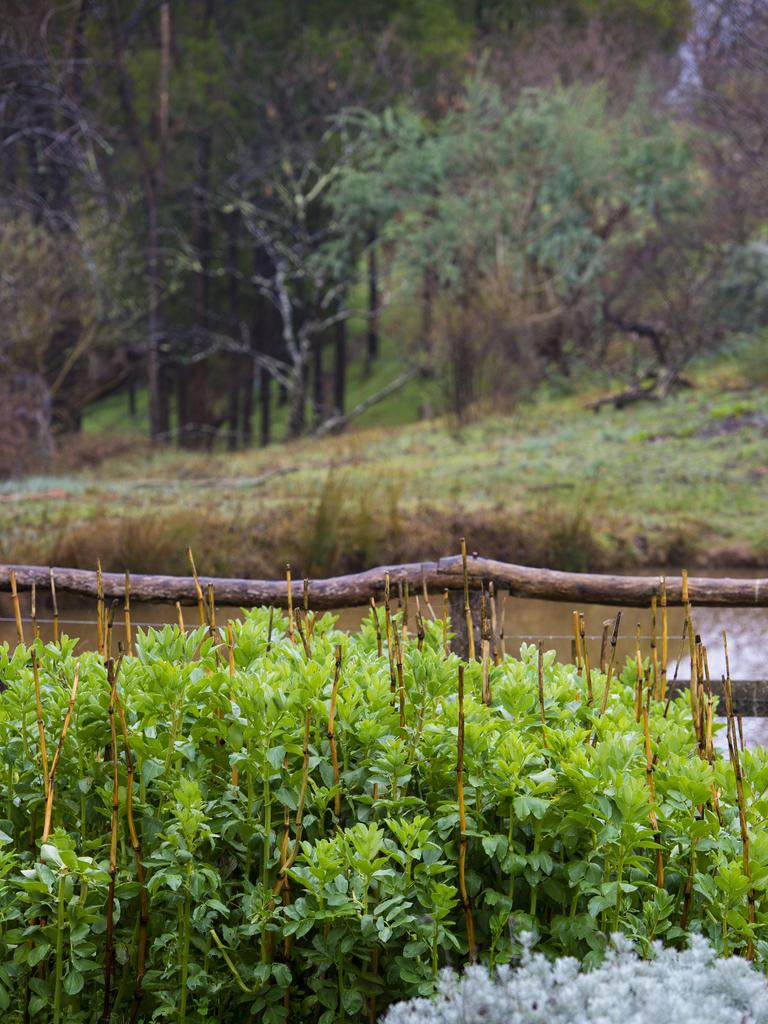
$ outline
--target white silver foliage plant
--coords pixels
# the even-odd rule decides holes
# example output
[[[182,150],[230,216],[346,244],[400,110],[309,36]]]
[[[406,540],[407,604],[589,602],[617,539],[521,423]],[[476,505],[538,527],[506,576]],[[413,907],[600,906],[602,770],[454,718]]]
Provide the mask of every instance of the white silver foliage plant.
[[[599,968],[584,972],[575,958],[550,959],[526,950],[519,968],[500,967],[492,977],[484,967],[470,966],[459,976],[448,970],[442,973],[435,999],[416,999],[391,1006],[381,1024],[703,1024],[768,1024],[768,985],[764,976],[742,958],[718,958],[704,938],[694,935],[687,950],[675,950],[655,945],[651,960],[640,959],[627,940],[615,935],[612,948]]]

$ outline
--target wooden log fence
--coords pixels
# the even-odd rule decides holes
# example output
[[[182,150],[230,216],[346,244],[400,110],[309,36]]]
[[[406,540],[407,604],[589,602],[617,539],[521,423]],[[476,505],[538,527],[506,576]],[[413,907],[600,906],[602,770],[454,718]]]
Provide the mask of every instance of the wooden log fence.
[[[659,576],[627,576],[563,572],[501,562],[473,555],[467,560],[471,587],[476,588],[493,581],[497,589],[506,589],[511,596],[559,602],[645,608],[659,592]],[[383,594],[387,572],[393,587],[407,582],[411,588],[421,590],[425,584],[429,591],[456,590],[463,588],[462,557],[451,556],[432,561],[376,567],[359,573],[309,580],[310,602],[315,610],[362,606]],[[689,596],[694,606],[768,608],[768,578],[752,579],[689,577]],[[19,591],[30,590],[34,583],[40,594],[49,586],[51,570],[58,591],[91,598],[97,595],[97,572],[71,568],[0,564],[0,591],[9,591],[11,574],[14,570]],[[285,580],[258,580],[201,576],[199,580],[204,590],[212,583],[218,604],[241,607],[265,605],[287,608],[287,585]],[[136,574],[131,576],[131,597],[138,602],[195,604],[197,599],[193,577]],[[125,582],[124,573],[103,573],[104,597],[123,597]],[[681,606],[682,579],[675,576],[665,577],[668,605]],[[301,582],[294,582],[294,597],[300,590]]]
[[[514,597],[569,603],[646,608],[659,593],[659,576],[627,576],[562,572],[501,562],[473,555],[468,560],[469,585],[476,590],[492,581],[498,590],[505,589]],[[432,561],[375,567],[359,573],[309,580],[310,604],[316,610],[362,606],[383,595],[387,573],[393,587],[407,582],[413,590],[451,591],[452,617],[461,623],[457,610],[463,601],[463,570],[461,556],[451,556]],[[71,568],[0,564],[0,592],[11,591],[11,572],[15,572],[17,591],[28,591],[35,585],[39,595],[47,591],[52,575],[58,592],[92,598],[97,596],[97,572]],[[768,579],[689,577],[688,586],[691,604],[701,607],[768,608]],[[204,591],[212,584],[218,605],[249,607],[264,605],[287,608],[288,592],[286,580],[258,580],[202,576],[198,579]],[[162,575],[131,574],[131,599],[138,602],[196,604],[197,596],[194,578]],[[733,680],[734,712],[746,716],[768,717],[768,680]],[[124,597],[125,574],[106,572],[102,574],[105,599]],[[666,576],[665,583],[669,606],[682,605],[682,578]],[[302,580],[293,581],[293,601],[301,594]],[[720,697],[720,683],[713,681],[712,691]],[[680,680],[674,686],[687,687],[688,681]]]

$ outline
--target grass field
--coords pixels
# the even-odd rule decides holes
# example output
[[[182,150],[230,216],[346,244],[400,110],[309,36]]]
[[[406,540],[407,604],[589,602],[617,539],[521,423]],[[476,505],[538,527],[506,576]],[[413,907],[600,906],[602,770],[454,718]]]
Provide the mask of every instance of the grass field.
[[[301,572],[316,574],[363,567],[384,560],[427,557],[454,551],[460,534],[466,533],[470,546],[490,556],[579,570],[650,565],[757,565],[768,556],[768,388],[756,384],[740,360],[728,357],[691,373],[696,386],[662,403],[646,403],[623,410],[588,411],[589,393],[561,398],[541,393],[508,415],[484,414],[459,432],[448,420],[413,422],[419,392],[399,394],[376,412],[380,422],[334,438],[281,445],[229,455],[157,450],[129,437],[124,450],[96,467],[63,476],[34,477],[5,483],[0,494],[0,552],[5,560],[93,566],[99,556],[107,569],[184,571],[186,544],[194,546],[202,571],[251,575],[276,574],[287,559]]]

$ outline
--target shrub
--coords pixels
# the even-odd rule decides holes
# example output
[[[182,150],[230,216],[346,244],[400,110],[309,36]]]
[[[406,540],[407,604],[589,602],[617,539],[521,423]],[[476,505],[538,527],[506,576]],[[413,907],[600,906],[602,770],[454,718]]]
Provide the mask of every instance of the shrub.
[[[37,672],[28,647],[0,647],[0,1001],[5,1020],[41,1022],[54,1006],[54,1024],[129,1018],[195,1024],[213,1018],[221,1024],[358,1021],[377,1016],[393,997],[432,996],[441,967],[461,967],[472,952],[491,970],[521,955],[520,932],[530,932],[537,951],[601,962],[611,933],[623,931],[648,955],[655,940],[680,944],[690,929],[703,931],[719,953],[754,951],[760,964],[768,961],[767,753],[743,753],[745,813],[752,841],[745,875],[734,767],[696,745],[687,694],[670,702],[648,698],[648,739],[656,768],[647,764],[643,715],[638,722],[634,662],[612,684],[604,715],[599,712],[606,677],[543,658],[541,692],[535,647],[489,668],[490,702],[484,704],[482,666],[465,664],[463,717],[458,696],[459,660],[444,656],[442,623],[428,622],[424,641],[404,637],[398,614],[391,625],[393,660],[386,656],[387,625],[368,620],[355,636],[338,632],[331,616],[303,618],[291,631],[286,617],[259,608],[226,629],[197,628],[186,636],[172,626],[139,634],[135,657],[124,657],[114,680],[96,653],[74,654],[74,641],[34,646]]]
[[[706,940],[693,936],[689,950],[654,949],[654,959],[642,960],[620,941],[608,952],[604,963],[592,971],[581,971],[578,961],[568,957],[550,961],[541,955],[526,955],[517,970],[501,966],[493,977],[482,967],[470,967],[461,979],[449,971],[442,975],[437,999],[418,999],[394,1005],[385,1016],[383,1024],[529,1024],[650,1024],[700,1024],[763,1024],[768,1021],[768,991],[764,978],[741,958],[718,959]]]

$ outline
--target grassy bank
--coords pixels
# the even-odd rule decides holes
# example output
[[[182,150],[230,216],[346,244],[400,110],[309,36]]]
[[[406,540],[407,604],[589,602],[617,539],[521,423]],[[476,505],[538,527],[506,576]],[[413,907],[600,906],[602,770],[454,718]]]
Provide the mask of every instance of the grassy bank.
[[[314,574],[355,569],[381,561],[427,557],[455,550],[458,537],[465,532],[472,547],[494,557],[580,570],[667,564],[695,566],[758,565],[768,556],[768,389],[755,385],[741,362],[726,359],[692,374],[696,386],[666,401],[595,413],[586,408],[591,394],[566,397],[540,395],[508,415],[486,414],[460,431],[444,420],[365,429],[338,437],[228,455],[152,450],[138,440],[91,470],[6,483],[0,496],[0,555],[6,560],[93,566],[97,557],[114,569],[185,571],[185,545],[192,543],[204,572],[275,575],[289,559],[299,572]]]

